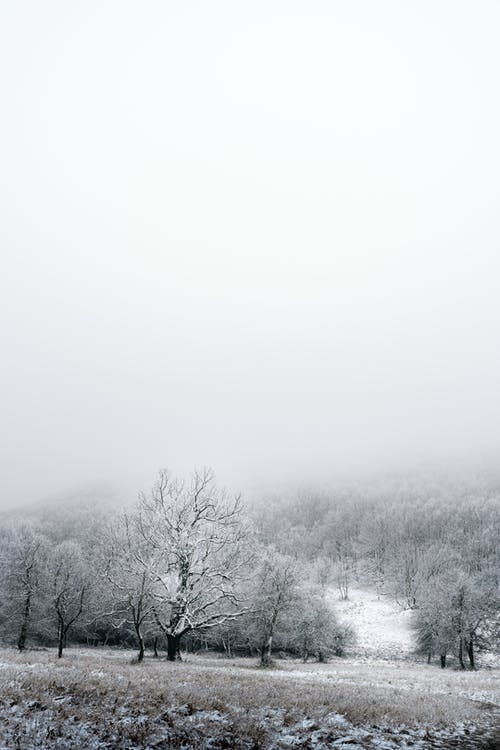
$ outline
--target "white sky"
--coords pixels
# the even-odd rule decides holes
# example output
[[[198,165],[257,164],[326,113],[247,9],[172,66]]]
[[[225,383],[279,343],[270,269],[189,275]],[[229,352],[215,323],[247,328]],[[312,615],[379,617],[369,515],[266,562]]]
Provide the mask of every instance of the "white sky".
[[[500,3],[481,0],[344,0],[160,1],[88,0],[84,2],[4,0],[0,2],[0,167],[1,503],[12,504],[99,483],[147,489],[160,466],[182,473],[208,463],[233,489],[312,480],[340,473],[399,469],[425,461],[489,460],[500,447],[500,221]]]

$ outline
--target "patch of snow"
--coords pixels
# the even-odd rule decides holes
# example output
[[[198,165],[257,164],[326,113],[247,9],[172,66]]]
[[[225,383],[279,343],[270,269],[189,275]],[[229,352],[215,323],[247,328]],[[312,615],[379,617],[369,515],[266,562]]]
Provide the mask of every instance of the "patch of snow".
[[[332,727],[339,727],[344,728],[352,725],[343,715],[336,713],[330,713],[326,718],[326,722],[327,726]]]
[[[358,588],[352,588],[349,592],[348,600],[339,600],[338,593],[334,588],[330,591],[328,598],[334,608],[340,623],[351,626],[355,633],[356,641],[352,651],[353,655],[369,658],[382,659],[400,659],[409,657],[414,649],[415,643],[411,625],[412,615],[411,610],[404,610],[393,600],[383,595],[379,595],[374,591]]]

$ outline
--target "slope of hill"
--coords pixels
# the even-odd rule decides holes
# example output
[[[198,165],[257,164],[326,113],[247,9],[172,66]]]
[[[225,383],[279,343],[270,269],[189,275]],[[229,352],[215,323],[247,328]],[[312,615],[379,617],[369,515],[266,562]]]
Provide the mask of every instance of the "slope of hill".
[[[402,610],[395,601],[382,595],[378,596],[376,592],[359,588],[351,588],[348,600],[340,600],[337,591],[332,588],[328,597],[337,614],[340,623],[351,626],[355,632],[356,640],[351,652],[353,656],[370,659],[402,659],[410,657],[415,647],[415,641],[411,626],[411,612],[407,610]]]

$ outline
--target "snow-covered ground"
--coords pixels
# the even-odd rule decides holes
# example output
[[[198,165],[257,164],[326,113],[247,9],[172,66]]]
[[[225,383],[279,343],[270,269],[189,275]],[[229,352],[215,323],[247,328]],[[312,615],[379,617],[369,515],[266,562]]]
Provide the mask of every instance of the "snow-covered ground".
[[[282,660],[271,670],[260,670],[254,658],[227,659],[187,654],[184,663],[168,663],[148,656],[142,666],[134,663],[135,652],[104,649],[66,649],[64,659],[58,660],[53,651],[41,650],[19,654],[12,649],[0,649],[0,750],[15,748],[26,750],[113,750],[117,748],[144,750],[172,747],[207,750],[224,747],[245,750],[258,747],[268,750],[295,747],[316,749],[376,750],[497,750],[500,746],[498,731],[500,684],[497,670],[466,671],[444,670],[419,662],[358,658],[333,659],[327,664]]]
[[[415,641],[411,625],[412,612],[408,610],[403,610],[394,600],[382,595],[378,596],[376,592],[359,588],[352,588],[349,592],[349,599],[340,601],[338,593],[335,589],[331,590],[328,597],[341,623],[352,626],[356,636],[356,641],[354,646],[351,650],[352,655],[372,659],[397,659],[408,658],[412,653],[415,647]]]
[[[398,661],[408,659],[412,661],[421,659],[415,656],[415,635],[412,624],[413,614],[412,610],[405,610],[392,598],[384,594],[379,595],[373,590],[354,587],[349,590],[349,599],[340,600],[337,589],[331,589],[327,597],[335,612],[340,623],[351,626],[355,635],[355,643],[349,650],[349,656],[362,660],[372,661],[377,660]],[[482,668],[500,668],[500,657],[498,653],[481,652],[476,654],[477,665]]]
[[[279,750],[289,748],[364,750],[497,750],[500,746],[498,727],[500,689],[497,670],[472,671],[444,670],[422,663],[351,658],[333,659],[328,665],[286,660],[277,663],[274,670],[261,670],[254,659],[226,659],[188,654],[183,664],[170,663],[148,657],[142,665],[133,663],[134,652],[102,649],[67,649],[63,660],[58,660],[52,651],[17,653],[12,649],[1,649],[0,654],[0,749],[45,750],[149,750],[182,746],[186,750],[214,750],[218,748]]]
[[[17,747],[23,750],[112,750],[121,746],[136,750],[177,747],[193,750],[213,750],[217,748],[281,750],[298,747],[331,750],[500,750],[500,673],[497,668],[463,672],[453,668],[442,670],[415,656],[411,612],[402,610],[393,600],[365,589],[353,588],[347,601],[340,601],[334,589],[328,595],[340,621],[353,627],[358,639],[347,658],[334,658],[326,664],[293,660],[276,661],[275,670],[261,670],[254,659],[225,659],[207,655],[187,655],[183,664],[165,662],[148,657],[142,665],[133,664],[135,653],[108,649],[66,649],[64,660],[57,660],[53,652],[44,650],[19,654],[12,649],[0,649],[0,680],[4,688],[0,700],[0,750]]]

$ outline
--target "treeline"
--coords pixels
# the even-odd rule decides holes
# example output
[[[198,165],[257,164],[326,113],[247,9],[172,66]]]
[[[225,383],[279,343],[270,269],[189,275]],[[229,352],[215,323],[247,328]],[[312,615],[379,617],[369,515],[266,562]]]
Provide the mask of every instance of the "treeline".
[[[0,530],[1,569],[0,626],[3,641],[24,649],[28,644],[55,645],[61,657],[68,640],[93,645],[137,646],[137,659],[142,662],[147,646],[155,652],[165,647],[169,659],[178,659],[181,648],[212,648],[232,654],[259,655],[263,665],[270,664],[274,650],[322,660],[342,652],[352,636],[347,629],[339,626],[325,596],[327,588],[315,579],[313,566],[307,566],[295,556],[278,550],[274,544],[264,544],[238,496],[231,496],[217,487],[212,471],[205,470],[183,483],[163,470],[149,493],[141,495],[136,505],[124,511],[116,507],[102,507],[94,502],[75,506],[55,505],[23,519],[7,518]]]
[[[274,540],[284,552],[315,563],[325,578],[336,585],[340,598],[347,598],[352,583],[373,587],[381,594],[393,597],[402,607],[413,610],[419,652],[430,661],[436,657],[444,668],[449,656],[455,657],[460,667],[475,667],[475,650],[498,648],[500,639],[500,485],[495,479],[480,477],[464,482],[415,479],[381,485],[342,489],[334,493],[302,493],[291,501],[270,497],[256,511],[263,539]]]
[[[500,486],[483,478],[465,484],[419,480],[270,498],[245,509],[240,499],[219,489],[211,471],[196,472],[187,482],[179,481],[163,470],[151,490],[127,509],[90,500],[76,504],[55,504],[21,518],[5,516],[0,529],[0,632],[3,641],[23,649],[28,645],[56,646],[61,656],[67,642],[137,647],[138,660],[142,660],[146,649],[165,649],[170,660],[178,657],[180,648],[221,650],[229,655],[258,655],[264,665],[278,652],[322,660],[341,654],[352,644],[354,634],[339,625],[330,604],[332,587],[340,598],[348,598],[351,585],[369,586],[413,610],[419,653],[444,666],[451,655],[460,667],[475,667],[477,650],[497,648],[500,641]]]

